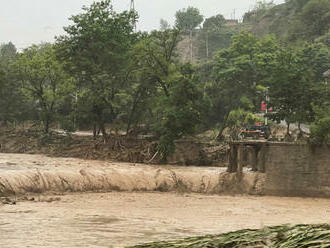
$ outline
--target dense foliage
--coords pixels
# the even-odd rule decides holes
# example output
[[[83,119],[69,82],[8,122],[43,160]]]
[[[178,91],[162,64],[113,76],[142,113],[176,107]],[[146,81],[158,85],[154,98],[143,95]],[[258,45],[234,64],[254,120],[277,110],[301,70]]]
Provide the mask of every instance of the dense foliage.
[[[204,61],[197,63],[183,63],[179,56],[178,45],[185,36],[187,31],[192,35],[204,19],[199,10],[192,7],[176,12],[176,25],[172,28],[165,20],[161,21],[161,30],[148,33],[134,32],[138,16],[134,11],[114,12],[110,0],[94,2],[90,7],[84,7],[82,13],[71,17],[72,24],[64,28],[65,34],[57,38],[56,43],[35,45],[18,52],[12,43],[4,44],[0,48],[0,125],[27,123],[39,125],[45,133],[59,127],[67,131],[73,131],[77,129],[93,129],[95,138],[101,132],[105,143],[120,131],[128,135],[151,134],[158,140],[158,151],[165,158],[174,151],[174,141],[188,135],[192,135],[210,128],[219,128],[219,139],[225,127],[243,126],[258,119],[254,114],[260,112],[261,101],[267,101],[268,107],[274,109],[268,117],[279,122],[285,120],[289,123],[312,124],[312,138],[314,142],[329,142],[329,78],[323,73],[330,68],[330,51],[325,39],[328,31],[328,1],[320,0],[309,0],[295,8],[300,13],[291,29],[306,24],[311,32],[284,41],[273,35],[259,37],[247,31],[241,31],[226,25],[225,19],[221,14],[207,18],[199,30],[197,36],[203,46]],[[269,2],[259,2],[254,12],[246,16],[246,20],[262,10],[266,14],[278,7]],[[311,15],[322,18],[315,20]],[[295,4],[293,0],[286,4]],[[316,30],[314,25],[321,26]]]

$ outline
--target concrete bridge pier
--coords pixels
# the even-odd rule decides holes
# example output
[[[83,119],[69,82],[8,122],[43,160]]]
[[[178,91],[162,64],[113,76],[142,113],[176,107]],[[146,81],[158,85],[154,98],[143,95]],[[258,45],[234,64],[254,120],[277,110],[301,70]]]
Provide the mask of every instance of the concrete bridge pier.
[[[230,144],[230,148],[229,165],[227,171],[231,173],[243,173],[243,167],[249,166],[252,171],[258,172],[265,173],[265,164],[266,154],[265,156],[266,151],[265,147],[267,142],[253,141],[249,142],[234,142]]]

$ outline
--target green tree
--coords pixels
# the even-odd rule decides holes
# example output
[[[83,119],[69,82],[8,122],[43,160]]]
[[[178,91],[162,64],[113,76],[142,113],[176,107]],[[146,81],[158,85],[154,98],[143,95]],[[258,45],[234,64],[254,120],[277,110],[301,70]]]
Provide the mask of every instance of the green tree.
[[[56,109],[59,102],[63,97],[70,93],[72,89],[71,84],[72,80],[64,72],[63,65],[56,60],[55,53],[53,46],[49,44],[43,44],[38,46],[34,45],[25,49],[19,56],[12,66],[17,80],[21,83],[24,95],[34,101],[37,106],[35,110],[39,115],[39,119],[42,123],[44,132],[48,134],[51,123],[56,119]]]
[[[311,128],[311,141],[314,143],[322,144],[322,143],[326,144],[330,144],[330,107],[328,106],[325,106],[321,107],[315,107],[316,116],[316,120],[312,123]]]
[[[160,21],[160,31],[164,31],[172,28],[171,27],[171,26],[166,20],[162,19]]]
[[[158,117],[154,125],[154,129],[159,137],[159,150],[162,154],[165,161],[166,161],[167,156],[173,153],[175,149],[174,141],[186,135],[190,135],[195,134],[203,118],[203,113],[205,113],[205,106],[203,101],[201,92],[199,92],[195,84],[187,76],[179,75],[173,78],[173,85],[170,89],[168,98],[163,96],[159,98],[156,111]]]
[[[305,39],[303,40],[313,41],[314,39],[326,34],[329,30],[330,26],[330,2],[327,0],[311,0],[304,4],[301,11],[297,17],[289,32],[289,39],[294,40]]]
[[[310,1],[311,0],[287,0],[284,2],[294,4],[292,5],[296,7],[298,11],[300,11],[304,5]]]
[[[211,17],[206,19],[203,24],[202,34],[204,41],[205,39],[205,44],[206,58],[209,58],[210,52],[210,39],[212,40],[216,39],[216,43],[221,43],[219,37],[213,37],[220,33],[222,28],[225,23],[225,18],[220,14]]]
[[[287,123],[298,122],[300,128],[300,123],[308,123],[314,120],[315,114],[313,109],[313,105],[323,105],[322,92],[319,90],[323,79],[323,73],[330,65],[330,55],[326,47],[319,44],[307,44],[298,48],[283,48],[278,51],[269,72],[269,80],[271,103],[275,110],[273,118],[279,121],[285,119]]]
[[[206,18],[203,24],[203,29],[210,31],[215,31],[221,29],[223,25],[224,25],[226,21],[223,15],[219,14],[218,15],[210,17],[211,18]]]
[[[229,114],[227,121],[226,126],[230,128],[230,135],[233,140],[238,140],[241,132],[242,128],[247,126],[253,124],[258,121],[261,121],[259,117],[250,112],[246,111],[242,109],[238,109],[236,110],[232,110]]]
[[[271,9],[275,6],[274,2],[273,0],[269,1],[264,0],[260,1],[257,1],[257,2],[252,10],[244,14],[243,21],[244,22],[256,22],[262,17]]]
[[[330,50],[330,29],[327,33],[316,39],[316,42],[322,43],[328,47]]]
[[[154,86],[160,89],[167,98],[170,95],[169,90],[172,84],[172,80],[171,79],[172,75],[176,73],[178,68],[177,64],[178,64],[176,49],[178,43],[180,39],[179,33],[180,34],[179,30],[175,29],[171,30],[170,29],[163,31],[154,31],[149,35],[136,44],[134,48],[134,52],[133,56],[131,56],[134,60],[137,67],[144,71],[145,75],[148,75]]]
[[[259,110],[260,102],[264,99],[262,95],[258,94],[258,85],[263,85],[268,76],[268,72],[273,62],[274,52],[278,49],[278,45],[272,36],[259,39],[255,36],[245,31],[233,37],[231,46],[227,49],[221,50],[214,59],[213,75],[214,79],[213,83],[209,85],[207,90],[212,97],[213,105],[217,107],[214,111],[222,116],[219,138],[221,137],[222,132],[226,126],[228,116],[231,111],[240,108],[254,112]]]
[[[143,38],[134,47],[132,51],[131,60],[133,63],[133,71],[131,75],[135,81],[131,96],[134,96],[131,102],[132,109],[131,113],[142,113],[136,115],[133,119],[142,118],[145,124],[151,124],[151,128],[159,139],[159,151],[162,155],[164,160],[175,150],[174,141],[185,135],[194,134],[202,120],[202,113],[205,112],[203,97],[196,84],[197,83],[194,77],[194,68],[189,64],[181,64],[177,58],[176,48],[179,40],[180,31],[176,29],[172,30],[168,29],[161,32],[155,31]]]
[[[26,120],[33,118],[31,111],[33,104],[26,99],[23,95],[21,91],[21,86],[13,76],[11,69],[11,64],[15,62],[18,56],[16,48],[11,42],[0,46],[0,120],[6,125],[9,123],[14,123]]]
[[[183,31],[189,33],[190,43],[190,61],[194,60],[193,59],[193,33],[194,29],[202,23],[204,19],[200,12],[197,8],[191,7],[186,8],[188,9],[184,9],[177,11],[175,17],[176,17],[176,21],[175,22],[178,29]]]
[[[2,44],[0,47],[0,52],[1,62],[0,62],[3,66],[7,66],[7,67],[16,59],[17,55],[17,50],[14,44],[10,42],[6,44]]]
[[[184,9],[177,11],[175,16],[176,18],[176,23],[175,21],[177,28],[178,28],[185,31],[190,31],[194,29],[202,23],[204,18],[203,17],[198,9],[193,7],[189,7],[186,9]]]
[[[23,109],[21,100],[22,100],[18,85],[16,83],[10,76],[9,72],[0,64],[0,123],[6,126],[10,123],[14,123],[17,120],[22,119],[18,117]]]
[[[127,84],[127,74],[126,67],[129,60],[128,52],[132,46],[136,41],[136,34],[134,34],[134,29],[137,18],[136,12],[129,12],[125,11],[120,13],[114,11],[110,0],[105,0],[93,3],[90,7],[83,7],[84,13],[73,16],[69,19],[74,23],[64,29],[67,35],[57,38],[58,55],[67,63],[67,67],[77,80],[79,93],[78,97],[83,99],[83,102],[87,102],[85,112],[93,123],[94,129],[94,134],[96,134],[96,126],[97,124],[102,133],[105,140],[107,140],[107,134],[105,128],[105,122],[111,123],[119,116],[117,104],[120,99],[121,91]]]
[[[275,112],[271,117],[275,120],[280,121],[285,119],[288,124],[288,130],[287,134],[289,134],[289,127],[290,123],[299,122],[301,123],[306,117],[311,115],[311,106],[309,101],[305,102],[310,96],[310,82],[309,78],[305,78],[304,76],[308,76],[301,64],[297,63],[299,58],[295,50],[289,49],[283,49],[277,53],[276,59],[276,63],[273,64],[270,81],[270,94],[271,100],[270,105],[274,108]]]

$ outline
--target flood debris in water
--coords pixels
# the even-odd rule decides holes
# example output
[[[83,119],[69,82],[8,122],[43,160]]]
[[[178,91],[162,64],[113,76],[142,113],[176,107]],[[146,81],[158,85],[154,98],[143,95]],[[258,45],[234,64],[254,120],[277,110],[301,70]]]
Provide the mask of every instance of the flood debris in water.
[[[325,224],[323,225],[308,225],[286,226],[269,227],[259,230],[244,230],[218,235],[212,235],[190,238],[179,241],[161,242],[152,243],[143,245],[138,245],[130,248],[198,248],[202,247],[213,248],[238,247],[236,248],[244,247],[257,248],[268,247],[273,248],[288,247],[330,247],[330,225]]]

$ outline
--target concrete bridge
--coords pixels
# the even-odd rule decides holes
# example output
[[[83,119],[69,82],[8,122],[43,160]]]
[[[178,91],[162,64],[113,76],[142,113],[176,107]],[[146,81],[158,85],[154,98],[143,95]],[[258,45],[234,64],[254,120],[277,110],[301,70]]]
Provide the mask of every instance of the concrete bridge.
[[[230,143],[230,148],[229,161],[228,172],[232,173],[236,172],[241,173],[243,172],[243,167],[250,167],[252,171],[263,173],[265,173],[266,167],[265,169],[266,154],[265,147],[271,143],[265,140],[249,140],[247,141],[238,141]]]

